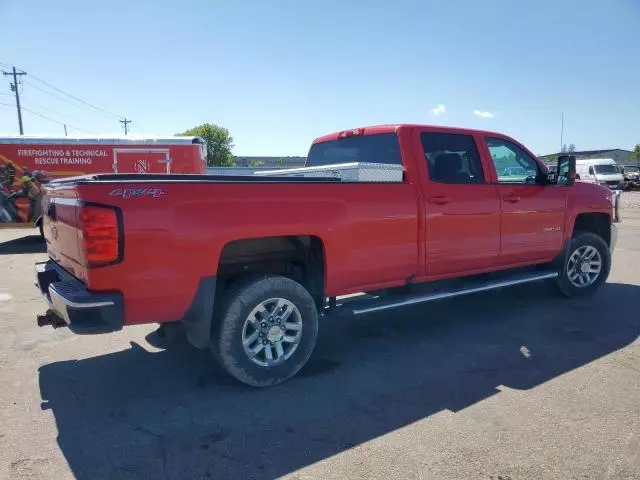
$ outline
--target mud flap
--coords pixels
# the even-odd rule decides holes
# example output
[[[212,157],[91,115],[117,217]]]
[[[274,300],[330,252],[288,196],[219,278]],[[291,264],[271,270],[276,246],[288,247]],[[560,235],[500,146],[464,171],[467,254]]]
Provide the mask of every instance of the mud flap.
[[[210,344],[211,328],[215,299],[217,278],[214,276],[202,278],[200,281],[195,295],[191,305],[181,320],[184,324],[188,341],[194,346],[201,349],[207,348]]]

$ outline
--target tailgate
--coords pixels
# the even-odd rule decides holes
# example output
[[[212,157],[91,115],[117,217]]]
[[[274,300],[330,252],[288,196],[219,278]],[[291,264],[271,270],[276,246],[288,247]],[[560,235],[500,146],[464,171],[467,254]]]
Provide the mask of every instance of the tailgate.
[[[80,206],[74,184],[46,187],[42,203],[43,221],[43,230],[46,242],[47,252],[50,258],[74,276],[82,280],[86,280],[86,268],[84,258],[84,253],[81,247],[81,227],[79,218]]]

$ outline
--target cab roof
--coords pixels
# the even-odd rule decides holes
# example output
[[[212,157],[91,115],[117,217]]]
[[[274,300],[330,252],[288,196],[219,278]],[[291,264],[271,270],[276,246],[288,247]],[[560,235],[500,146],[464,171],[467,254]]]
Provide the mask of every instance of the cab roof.
[[[336,140],[343,137],[347,132],[361,131],[357,135],[371,135],[389,133],[396,133],[399,129],[412,128],[428,130],[432,129],[439,132],[448,132],[462,134],[476,134],[504,136],[497,132],[473,129],[437,125],[417,124],[385,124],[383,125],[378,125],[361,127],[340,131],[317,137],[313,142],[313,144]]]

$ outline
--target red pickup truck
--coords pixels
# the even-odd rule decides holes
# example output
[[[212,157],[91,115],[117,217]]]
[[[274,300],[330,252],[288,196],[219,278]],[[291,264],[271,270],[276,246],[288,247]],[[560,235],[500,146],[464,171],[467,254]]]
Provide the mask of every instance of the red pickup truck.
[[[554,175],[524,146],[504,135],[483,131],[416,125],[385,125],[342,131],[316,139],[308,152],[308,167],[353,162],[394,165],[404,170],[399,181],[354,182],[331,178],[265,177],[230,177],[199,175],[96,175],[52,182],[47,188],[43,203],[45,237],[50,261],[36,265],[38,285],[50,309],[38,319],[39,325],[67,326],[77,333],[106,333],[134,324],[180,322],[193,346],[211,349],[223,367],[238,380],[253,386],[270,386],[293,377],[309,359],[317,339],[320,318],[330,314],[357,315],[544,279],[554,282],[566,296],[589,296],[607,279],[616,237],[615,214],[609,188],[575,181],[575,157],[561,157]]]

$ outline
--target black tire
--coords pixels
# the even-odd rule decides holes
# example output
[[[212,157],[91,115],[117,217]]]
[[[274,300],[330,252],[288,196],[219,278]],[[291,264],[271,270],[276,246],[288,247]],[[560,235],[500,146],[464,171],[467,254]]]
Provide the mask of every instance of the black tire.
[[[286,277],[270,275],[243,281],[225,295],[222,307],[217,311],[212,328],[212,336],[211,349],[221,365],[228,373],[240,381],[252,387],[267,387],[281,383],[291,378],[306,364],[316,344],[318,333],[318,313],[314,302],[310,294],[302,285]],[[282,298],[292,303],[298,310],[302,324],[301,335],[298,345],[289,358],[274,366],[260,366],[250,359],[243,346],[242,338],[245,322],[255,307],[272,298]]]
[[[605,241],[599,236],[592,233],[585,232],[579,233],[573,237],[570,243],[568,252],[557,280],[557,285],[561,293],[568,297],[584,297],[593,295],[598,288],[607,280],[611,266],[611,256],[609,247]],[[571,255],[578,250],[586,246],[590,246],[595,248],[600,255],[602,265],[599,273],[595,280],[587,286],[576,286],[570,280],[568,271]]]

